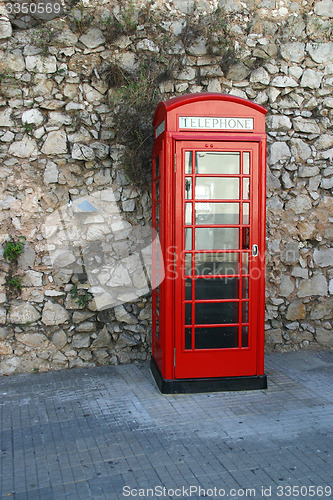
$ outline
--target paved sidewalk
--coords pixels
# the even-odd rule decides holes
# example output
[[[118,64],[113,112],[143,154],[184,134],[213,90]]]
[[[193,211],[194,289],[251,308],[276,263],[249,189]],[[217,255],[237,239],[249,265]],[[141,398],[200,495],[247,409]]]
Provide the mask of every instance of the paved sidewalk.
[[[333,498],[333,351],[267,354],[266,366],[269,388],[265,391],[232,392],[186,395],[160,395],[154,383],[147,364],[20,375],[0,378],[1,439],[0,443],[1,499],[30,500],[69,500],[143,498],[224,498],[312,498]]]

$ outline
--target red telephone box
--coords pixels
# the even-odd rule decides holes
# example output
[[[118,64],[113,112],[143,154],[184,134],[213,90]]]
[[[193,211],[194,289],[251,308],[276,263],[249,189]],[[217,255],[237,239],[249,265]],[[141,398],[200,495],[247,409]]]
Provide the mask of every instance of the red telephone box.
[[[153,244],[153,322],[151,370],[161,391],[165,393],[199,392],[225,390],[262,389],[268,387],[264,369],[265,239],[266,156],[265,108],[252,102],[234,96],[215,93],[201,93],[180,96],[158,104],[154,116],[155,140],[153,150],[152,216],[154,233],[158,235]]]

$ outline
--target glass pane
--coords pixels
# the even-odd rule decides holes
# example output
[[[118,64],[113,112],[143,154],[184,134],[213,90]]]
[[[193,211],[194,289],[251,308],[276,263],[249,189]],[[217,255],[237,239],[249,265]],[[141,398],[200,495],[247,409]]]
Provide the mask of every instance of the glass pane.
[[[203,174],[240,174],[240,153],[227,152],[209,152],[196,152],[195,161],[196,159],[196,173]]]
[[[208,202],[204,203],[195,203],[195,224],[239,224],[239,203],[216,203]]]
[[[192,174],[192,152],[185,152],[185,174]]]
[[[156,222],[158,225],[159,221],[159,204],[156,204],[156,213],[155,211],[156,215]]]
[[[242,347],[248,347],[248,326],[243,326],[242,329]]]
[[[248,298],[249,296],[249,283],[248,278],[243,278],[242,283],[242,297],[244,298]]]
[[[157,202],[159,199],[159,180],[156,180],[155,185],[155,196]]]
[[[192,178],[190,177],[186,177],[185,180],[185,199],[192,199]]]
[[[239,302],[230,302],[214,303],[195,303],[195,324],[199,325],[202,324],[219,324],[238,323],[239,319],[238,314],[239,306]]]
[[[243,174],[248,175],[250,172],[250,153],[248,152],[244,152],[243,155]]]
[[[190,328],[185,328],[185,348],[186,350],[191,349],[192,345],[192,340],[191,342],[192,336],[192,329]]]
[[[154,242],[153,250],[154,250],[152,266],[153,272],[153,276],[155,277],[156,275],[156,279],[157,283],[159,283],[160,269],[160,252],[158,251],[158,247],[156,243]]]
[[[229,299],[233,299],[238,298],[239,294],[239,278],[208,278],[204,279],[199,279],[195,280],[195,300],[208,300]]]
[[[242,256],[242,268],[241,270],[242,274],[248,274],[249,272],[249,254],[247,253],[243,253]]]
[[[225,348],[229,348],[238,347],[238,327],[214,327],[210,328],[195,328],[195,348],[198,349]]]
[[[243,178],[243,199],[250,199],[249,192],[249,178]]]
[[[249,227],[243,227],[242,230],[242,236],[243,240],[242,245],[242,249],[249,249]]]
[[[153,329],[155,334],[158,339],[160,335],[159,321],[159,318],[154,315]]]
[[[197,177],[195,183],[195,196],[196,200],[205,199],[239,199],[239,178],[227,177]]]
[[[156,167],[154,168],[156,168],[155,177],[159,177],[159,157],[160,156],[156,157],[155,164]]]
[[[244,203],[243,206],[243,224],[247,225],[248,223],[249,225],[249,203]]]
[[[194,271],[196,275],[215,275],[219,274],[226,275],[230,275],[239,274],[239,253],[201,253],[199,254],[195,254],[195,271]]]
[[[239,228],[195,228],[195,248],[198,250],[220,250],[235,249],[239,249]]]
[[[187,325],[191,325],[192,321],[192,303],[186,303],[185,306],[185,324]]]
[[[191,250],[192,248],[192,229],[190,228],[186,228],[185,231],[185,249],[187,250]]]
[[[190,279],[186,279],[185,282],[185,300],[191,300],[192,298],[192,280]]]
[[[156,295],[156,315],[159,316],[160,300],[160,299],[159,295]]]
[[[184,267],[185,271],[185,275],[191,275],[192,273],[192,255],[190,254],[185,254]]]
[[[242,323],[248,323],[248,302],[243,302],[242,305]]]
[[[192,224],[192,203],[186,203],[185,206],[185,225]]]

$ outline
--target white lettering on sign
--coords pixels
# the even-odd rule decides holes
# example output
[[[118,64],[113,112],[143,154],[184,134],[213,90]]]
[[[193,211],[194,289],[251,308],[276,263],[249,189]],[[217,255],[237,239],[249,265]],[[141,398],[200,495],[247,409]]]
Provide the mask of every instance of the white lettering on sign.
[[[179,117],[179,129],[199,129],[222,130],[249,130],[249,131],[254,129],[254,118],[229,117]]]

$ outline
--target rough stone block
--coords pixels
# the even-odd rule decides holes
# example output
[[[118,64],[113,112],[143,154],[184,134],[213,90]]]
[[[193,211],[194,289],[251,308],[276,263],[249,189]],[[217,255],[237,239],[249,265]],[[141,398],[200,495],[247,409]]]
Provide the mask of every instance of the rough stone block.
[[[101,30],[98,28],[91,28],[84,34],[79,38],[79,41],[84,44],[84,45],[90,49],[92,49],[96,48],[105,43],[105,39],[103,34]]]
[[[296,214],[300,214],[308,211],[312,209],[312,202],[309,196],[304,194],[305,195],[298,195],[297,197],[290,200],[286,203],[286,210],[290,210]]]
[[[10,154],[16,157],[23,158],[29,158],[37,156],[38,150],[37,144],[35,140],[25,135],[22,140],[12,143],[9,149],[9,154]]]
[[[39,126],[44,122],[44,117],[41,111],[37,109],[30,109],[32,110],[27,110],[23,112],[22,117],[22,122],[25,123],[29,124],[33,124],[38,127]]]
[[[287,312],[286,317],[289,321],[293,321],[297,320],[304,319],[306,315],[306,310],[305,306],[302,302],[301,300],[297,299],[292,302],[289,304]]]
[[[333,319],[333,299],[331,298],[323,302],[314,305],[310,315],[310,318],[314,320],[323,319]]]
[[[48,134],[42,148],[42,152],[47,155],[58,155],[67,153],[67,137],[65,131],[61,130],[53,131]]]
[[[268,329],[265,333],[266,342],[273,344],[279,344],[284,343],[281,330],[279,329],[270,329],[269,331]]]
[[[272,115],[267,118],[266,123],[270,130],[275,130],[287,132],[288,131],[292,128],[292,123],[289,117],[285,115]]]
[[[176,79],[181,80],[187,80],[189,81],[194,79],[196,75],[196,72],[194,68],[192,67],[186,67],[181,71],[174,75]]]
[[[137,43],[137,50],[141,50],[148,51],[153,53],[157,53],[161,50],[159,48],[153,41],[146,38]]]
[[[11,118],[12,110],[11,108],[8,108],[0,112],[0,127],[14,127],[14,122]]]
[[[315,264],[319,266],[320,267],[333,267],[333,248],[323,248],[317,249],[317,247],[314,251],[313,256]]]
[[[305,55],[305,44],[301,42],[292,42],[290,43],[285,43],[281,44],[281,54],[284,59],[288,61],[299,63],[304,59]]]
[[[3,340],[7,338],[10,334],[10,333],[7,327],[0,327],[0,340]]]
[[[90,335],[87,335],[77,334],[73,336],[71,345],[72,345],[73,348],[78,349],[85,348],[89,347],[91,342],[90,337]]]
[[[41,74],[54,73],[57,71],[57,61],[55,56],[48,56],[34,55],[32,56],[27,56],[25,60],[26,62],[26,67],[27,71],[41,73]]]
[[[295,287],[294,282],[288,275],[284,275],[281,279],[280,286],[279,295],[284,297],[288,297],[294,290]]]
[[[23,280],[23,284],[24,286],[33,287],[40,287],[42,286],[42,282],[43,274],[39,272],[31,270],[27,270],[25,273]]]
[[[323,74],[319,72],[308,68],[304,71],[300,84],[300,86],[314,89],[318,89],[320,86]]]
[[[322,296],[327,296],[327,290],[328,288],[327,281],[324,275],[318,274],[307,280],[302,280],[299,285],[297,292],[297,296],[300,298],[317,295]]]
[[[299,247],[298,243],[294,242],[289,242],[291,243],[286,243],[281,253],[281,257],[280,258],[282,263],[289,265],[293,264],[298,263],[300,255]]]
[[[4,342],[0,340],[0,356],[7,356],[12,354],[13,352],[13,347],[10,343],[6,342]],[[0,25],[1,27],[1,23]],[[0,37],[1,39],[1,35]]]
[[[67,344],[67,336],[63,329],[59,330],[58,330],[53,334],[52,339],[53,344],[57,346],[60,350],[61,349]]]
[[[325,17],[333,17],[333,1],[331,0],[323,0],[319,2],[314,6],[314,11],[317,15]]]
[[[319,43],[309,43],[306,45],[306,49],[313,61],[320,64],[323,63],[327,64],[333,62],[333,42],[329,42],[325,43],[317,42]]]
[[[59,178],[59,172],[57,166],[54,162],[51,161],[47,162],[46,167],[44,173],[44,183],[47,184],[57,183]]]
[[[269,150],[268,158],[268,162],[271,166],[272,165],[279,163],[279,162],[288,160],[291,156],[291,154],[290,150],[288,146],[285,142],[279,141],[278,142],[274,142],[271,146]]]
[[[316,327],[315,337],[319,345],[328,346],[332,346],[333,342],[333,334],[332,329],[329,330],[322,327]]]
[[[133,315],[126,311],[125,307],[123,305],[119,305],[114,308],[114,310],[117,321],[122,322],[129,324],[134,324],[138,323],[138,319]]]
[[[67,310],[59,304],[55,304],[49,301],[45,305],[43,309],[42,317],[42,321],[44,324],[49,326],[62,324],[69,320],[70,316]]]
[[[246,80],[246,79],[249,75],[251,71],[245,64],[241,63],[237,63],[233,65],[232,65],[228,71],[226,76],[228,80],[237,81],[235,82]]]
[[[27,346],[34,348],[43,349],[47,348],[49,342],[46,336],[42,334],[38,333],[25,333],[21,334],[16,334],[16,340],[21,343]]]
[[[76,143],[73,145],[72,152],[72,158],[74,159],[86,161],[91,161],[95,159],[95,154],[93,150],[93,149],[86,145],[84,144]]]
[[[41,315],[37,309],[32,305],[28,303],[20,303],[22,304],[12,305],[10,310],[8,319],[9,323],[16,324],[28,324],[33,323],[39,320]]]
[[[275,87],[281,87],[283,88],[288,87],[297,87],[298,85],[297,81],[293,78],[286,76],[276,76],[271,83],[272,86]]]
[[[111,342],[111,336],[109,332],[107,330],[106,326],[105,326],[98,335],[96,339],[93,342],[91,348],[94,349],[98,349],[109,346]]]

